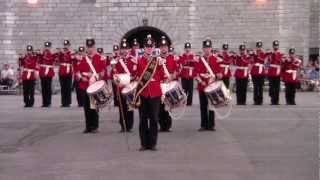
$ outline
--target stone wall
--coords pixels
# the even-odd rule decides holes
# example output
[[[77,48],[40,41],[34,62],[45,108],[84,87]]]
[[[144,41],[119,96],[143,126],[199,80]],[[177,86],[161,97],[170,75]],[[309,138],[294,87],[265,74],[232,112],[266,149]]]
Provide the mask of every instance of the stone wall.
[[[143,19],[148,19],[148,25],[164,31],[171,39],[177,51],[181,52],[185,41],[190,41],[193,45],[194,50],[198,50],[201,46],[201,41],[208,36],[213,39],[215,48],[220,48],[223,42],[228,42],[235,50],[243,41],[250,47],[254,46],[256,40],[261,40],[265,42],[265,48],[270,48],[273,39],[279,39],[281,43],[281,50],[285,52],[291,47],[296,47],[298,54],[308,57],[310,47],[319,47],[319,0],[267,0],[263,3],[253,0],[156,0],[150,1],[142,0],[38,0],[38,4],[30,4],[25,0],[1,0],[0,5],[0,52],[1,62],[8,61],[14,63],[18,52],[24,49],[27,44],[32,44],[37,47],[42,47],[44,41],[52,41],[54,47],[61,47],[64,38],[70,39],[74,48],[84,43],[84,39],[89,36],[96,38],[98,46],[102,46],[110,52],[113,44],[118,42],[130,30],[143,25]]]

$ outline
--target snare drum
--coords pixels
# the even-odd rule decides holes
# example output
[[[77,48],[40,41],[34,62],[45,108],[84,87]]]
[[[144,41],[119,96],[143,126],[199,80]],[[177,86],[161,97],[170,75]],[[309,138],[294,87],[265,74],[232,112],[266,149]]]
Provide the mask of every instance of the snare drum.
[[[122,74],[114,74],[114,81],[118,82],[116,83],[122,86],[125,86],[129,84],[130,82],[130,74],[124,73],[120,73]]]
[[[139,82],[135,81],[126,86],[122,89],[121,93],[125,98],[126,102],[128,106],[132,104],[134,98],[135,92],[136,94],[136,89],[138,85],[138,83]]]
[[[112,99],[112,90],[109,88],[108,87],[104,80],[99,80],[101,81],[97,81],[89,86],[86,91],[90,97],[94,99],[98,108],[102,108],[106,106],[111,103]]]
[[[207,97],[210,104],[216,107],[220,107],[228,104],[231,100],[231,96],[229,91],[226,87],[224,83],[221,81],[216,81],[209,85],[204,89],[204,91]]]
[[[177,81],[171,81],[173,82],[165,83],[161,83],[161,88],[162,92],[164,95],[164,102],[166,106],[168,106],[169,109],[172,109],[180,106],[186,103],[187,97],[179,82]]]

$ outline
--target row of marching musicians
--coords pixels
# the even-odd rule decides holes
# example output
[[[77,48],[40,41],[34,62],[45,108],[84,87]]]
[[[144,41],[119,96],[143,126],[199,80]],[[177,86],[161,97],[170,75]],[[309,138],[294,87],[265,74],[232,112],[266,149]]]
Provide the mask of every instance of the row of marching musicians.
[[[95,43],[94,39],[87,39],[86,44],[87,54],[84,55],[78,67],[78,72],[76,75],[80,80],[80,87],[84,105],[84,111],[86,123],[86,127],[83,133],[97,133],[99,128],[99,110],[109,104],[112,97],[116,98],[119,112],[121,131],[126,132],[130,132],[133,126],[134,109],[138,109],[140,122],[139,127],[139,131],[141,142],[141,146],[140,150],[156,150],[158,131],[158,122],[161,130],[165,132],[170,131],[172,120],[170,116],[170,111],[181,106],[185,106],[187,102],[187,98],[186,94],[177,80],[179,67],[176,62],[174,56],[169,54],[169,41],[163,36],[159,43],[159,49],[155,48],[156,41],[149,35],[144,39],[143,46],[143,54],[136,59],[130,53],[129,44],[125,39],[121,41],[119,49],[119,56],[105,62],[95,50]],[[208,107],[213,104],[219,105],[229,100],[226,95],[218,96],[214,94],[218,92],[225,93],[221,91],[214,92],[210,99],[205,90],[217,80],[222,78],[222,72],[216,57],[212,55],[212,43],[210,39],[203,42],[203,56],[194,59],[195,66],[194,70],[195,78],[199,81],[198,88],[200,95],[201,125],[200,131],[215,131],[215,111]],[[106,78],[112,80],[113,88],[108,88]],[[106,66],[111,68],[111,73],[105,73],[104,71]],[[186,48],[191,48],[189,42]],[[111,64],[103,64],[108,62]]]
[[[35,83],[37,77],[40,77],[42,96],[42,107],[51,107],[52,91],[52,80],[55,75],[55,71],[54,70],[55,66],[59,67],[58,75],[61,88],[61,107],[70,107],[71,103],[71,95],[73,78],[75,77],[76,67],[79,61],[79,56],[81,53],[84,54],[84,47],[79,48],[79,53],[73,53],[70,48],[71,44],[69,40],[64,40],[64,48],[57,48],[56,53],[51,50],[52,42],[45,42],[43,50],[35,50],[32,45],[28,45],[26,49],[26,53],[19,55],[18,63],[20,71],[20,78],[22,79],[23,87],[23,92],[25,107],[33,107],[34,103],[34,99]],[[79,106],[83,106],[79,96],[77,96]],[[75,80],[73,81],[76,83],[79,81]]]
[[[245,96],[250,62],[254,63],[251,69],[251,75],[257,70],[259,76],[265,75],[264,67],[265,59],[269,59],[270,65],[266,72],[270,79],[272,104],[278,104],[278,97],[277,89],[281,74],[288,80],[286,84],[288,88],[297,80],[293,77],[300,62],[294,55],[295,50],[291,49],[289,59],[278,51],[279,41],[273,42],[274,52],[263,53],[261,41],[257,43],[257,50],[252,54],[247,54],[244,44],[239,47],[240,54],[228,53],[227,45],[223,46],[223,54],[212,54],[212,41],[208,39],[203,42],[202,55],[192,55],[190,42],[185,44],[185,52],[179,59],[169,54],[169,41],[163,37],[159,43],[160,52],[155,51],[155,40],[149,35],[143,42],[144,52],[142,56],[135,56],[130,52],[129,45],[126,40],[122,40],[119,47],[115,46],[114,51],[120,51],[111,59],[107,60],[96,51],[94,39],[86,39],[86,53],[83,48],[79,48],[80,53],[75,55],[78,60],[74,69],[74,78],[78,81],[79,96],[83,103],[86,125],[85,133],[97,133],[99,126],[99,109],[105,106],[113,96],[119,107],[120,124],[122,131],[130,131],[133,126],[133,108],[139,108],[140,122],[139,129],[141,141],[141,150],[151,149],[156,150],[158,127],[158,121],[161,131],[169,131],[172,123],[169,111],[184,104],[191,105],[192,101],[193,77],[198,81],[201,116],[201,126],[200,131],[215,131],[215,112],[211,105],[225,104],[230,100],[227,93],[219,83],[214,83],[221,78],[228,88],[228,80],[231,75],[230,64],[236,65],[235,76],[237,80],[237,104],[245,104]],[[21,64],[24,68],[22,76],[24,87],[34,83],[37,69],[37,63],[34,59],[35,55],[30,53],[22,59]],[[255,104],[261,104],[262,95],[259,96],[255,87]],[[41,75],[41,67],[46,75],[51,71],[51,66],[41,66],[39,70]],[[24,94],[26,106],[34,104],[28,100],[28,92]],[[106,83],[108,79],[112,80],[113,90],[107,87]],[[176,79],[181,76],[183,91]],[[292,98],[292,91],[286,91],[288,99]],[[27,51],[32,53],[32,46],[28,46]],[[109,73],[106,67],[112,70]]]
[[[271,105],[279,105],[280,80],[282,80],[285,84],[286,89],[285,92],[285,97],[287,105],[295,105],[295,97],[296,87],[299,82],[298,75],[298,70],[301,65],[301,60],[296,57],[294,48],[290,48],[288,57],[279,51],[279,41],[275,40],[273,43],[273,50],[263,51],[263,43],[260,41],[256,42],[256,50],[247,50],[245,45],[240,45],[238,54],[228,51],[228,44],[224,44],[222,53],[215,54],[218,58],[218,63],[223,70],[223,80],[229,89],[229,80],[233,73],[236,80],[236,87],[237,105],[246,105],[246,97],[249,75],[251,74],[254,89],[254,105],[263,105],[263,88],[265,79],[268,78],[269,82],[269,95],[271,99]],[[230,66],[232,65],[236,68],[232,74]]]

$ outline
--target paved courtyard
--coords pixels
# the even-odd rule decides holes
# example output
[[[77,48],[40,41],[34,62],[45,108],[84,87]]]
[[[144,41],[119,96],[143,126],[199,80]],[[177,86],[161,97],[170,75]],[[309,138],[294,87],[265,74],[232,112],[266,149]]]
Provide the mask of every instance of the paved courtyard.
[[[0,180],[77,180],[98,179],[122,180],[126,179],[135,180],[183,180],[299,180],[319,180],[318,155],[318,139],[320,103],[320,95],[316,93],[297,93],[297,106],[269,106],[269,99],[265,93],[265,105],[258,107],[252,105],[252,94],[248,93],[248,106],[234,106],[230,117],[226,119],[217,121],[217,132],[198,132],[200,121],[198,97],[196,93],[194,106],[188,108],[183,118],[174,121],[173,133],[159,133],[159,151],[153,152],[139,152],[138,119],[138,112],[135,113],[135,127],[133,133],[128,134],[129,150],[126,144],[125,136],[119,132],[120,129],[116,109],[104,109],[100,114],[100,134],[81,134],[84,127],[83,111],[74,104],[72,108],[64,109],[59,107],[59,95],[53,96],[53,107],[46,109],[40,108],[40,96],[36,97],[35,109],[24,109],[21,96],[0,96]],[[284,104],[284,94],[281,93],[281,103]]]

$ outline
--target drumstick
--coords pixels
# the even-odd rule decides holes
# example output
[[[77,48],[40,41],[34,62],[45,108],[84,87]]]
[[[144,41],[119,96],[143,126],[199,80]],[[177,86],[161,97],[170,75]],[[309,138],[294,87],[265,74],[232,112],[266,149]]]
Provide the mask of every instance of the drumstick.
[[[123,110],[122,102],[120,93],[120,89],[118,85],[116,85],[117,87],[117,96],[119,103],[119,107],[122,118],[122,122],[124,127],[124,131],[125,139],[128,150],[130,150],[129,141],[127,130],[126,122]]]

